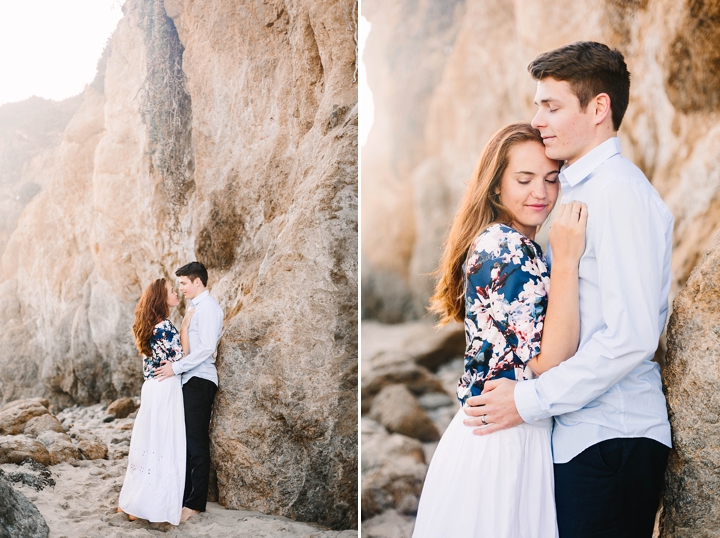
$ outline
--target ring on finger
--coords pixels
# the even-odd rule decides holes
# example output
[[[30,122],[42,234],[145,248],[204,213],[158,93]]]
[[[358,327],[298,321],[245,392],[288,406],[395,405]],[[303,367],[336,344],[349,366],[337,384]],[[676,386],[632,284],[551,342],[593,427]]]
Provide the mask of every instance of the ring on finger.
[[[481,422],[485,425],[489,424],[487,423],[485,418],[486,416],[486,414],[482,414],[480,418],[481,418]]]

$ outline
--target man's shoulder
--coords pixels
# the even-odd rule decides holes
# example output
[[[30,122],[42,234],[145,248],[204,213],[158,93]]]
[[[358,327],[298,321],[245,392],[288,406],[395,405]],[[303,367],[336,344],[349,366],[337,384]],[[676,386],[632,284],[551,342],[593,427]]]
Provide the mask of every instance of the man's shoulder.
[[[204,310],[218,312],[222,315],[223,313],[221,308],[216,300],[208,293],[199,304],[198,307],[200,307]]]

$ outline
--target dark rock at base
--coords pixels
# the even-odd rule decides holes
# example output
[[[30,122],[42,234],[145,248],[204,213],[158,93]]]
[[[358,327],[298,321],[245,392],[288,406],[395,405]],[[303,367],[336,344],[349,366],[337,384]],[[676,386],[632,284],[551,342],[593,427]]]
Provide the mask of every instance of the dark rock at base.
[[[35,505],[26,498],[21,492],[15,491],[0,469],[0,516],[0,538],[47,538],[49,534],[49,529],[43,517]]]
[[[108,423],[113,422],[116,418],[116,416],[111,414],[104,417],[103,420],[104,423]]]

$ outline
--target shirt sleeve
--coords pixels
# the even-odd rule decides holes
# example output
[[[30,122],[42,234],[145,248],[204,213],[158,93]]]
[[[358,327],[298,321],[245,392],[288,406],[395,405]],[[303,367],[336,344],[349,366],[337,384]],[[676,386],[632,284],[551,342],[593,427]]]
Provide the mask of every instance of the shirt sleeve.
[[[537,257],[527,252],[528,246],[514,245],[509,252],[493,256],[481,251],[482,269],[469,276],[468,311],[466,322],[470,324],[470,353],[492,349],[492,353],[499,360],[496,365],[490,364],[489,378],[493,376],[491,370],[509,370],[517,361],[524,364],[539,353],[542,327],[546,306],[546,288],[544,279],[547,275],[546,269],[539,264]],[[487,363],[491,356],[486,353],[484,358]]]
[[[627,183],[614,182],[598,194],[598,201],[590,212],[590,219],[596,211],[593,230],[588,222],[588,234],[594,233],[599,288],[604,326],[587,339],[574,356],[536,379],[517,384],[515,388],[515,402],[519,413],[525,422],[531,423],[537,420],[578,410],[604,393],[626,376],[643,361],[654,355],[662,328],[659,319],[662,306],[663,274],[668,246],[666,235],[667,222],[652,198],[638,187]]]
[[[151,342],[151,346],[156,364],[163,360],[172,362],[180,360],[185,356],[180,341],[179,334],[173,325],[167,319],[161,324],[154,328]]]
[[[175,362],[172,365],[173,370],[176,375],[189,371],[203,362],[208,359],[214,360],[212,357],[216,350],[222,326],[222,321],[223,317],[222,312],[219,308],[206,308],[195,313],[192,321],[196,321],[198,325],[198,344],[195,349],[190,349],[190,353],[181,361]]]

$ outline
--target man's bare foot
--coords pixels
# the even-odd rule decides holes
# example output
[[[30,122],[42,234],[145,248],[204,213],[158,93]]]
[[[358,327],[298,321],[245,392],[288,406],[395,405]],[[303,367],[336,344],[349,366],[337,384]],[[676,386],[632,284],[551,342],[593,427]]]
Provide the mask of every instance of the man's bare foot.
[[[134,521],[137,520],[137,517],[129,514],[127,514],[128,518],[130,521]],[[124,512],[119,506],[117,509],[118,514],[119,513],[124,513]]]
[[[183,507],[181,513],[181,515],[180,522],[184,522],[186,521],[192,516],[199,513],[199,511],[191,509],[187,507]]]

